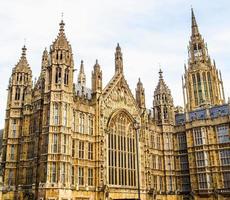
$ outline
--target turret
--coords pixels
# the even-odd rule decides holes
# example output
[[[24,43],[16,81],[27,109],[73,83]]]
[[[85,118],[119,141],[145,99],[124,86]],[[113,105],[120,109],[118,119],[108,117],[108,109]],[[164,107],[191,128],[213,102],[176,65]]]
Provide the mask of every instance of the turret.
[[[143,109],[146,108],[145,101],[145,90],[141,81],[139,77],[139,79],[137,84],[136,93],[136,101],[139,107]]]
[[[171,123],[171,124],[174,123],[174,117],[173,100],[172,98],[170,89],[168,87],[165,83],[163,77],[163,73],[160,69],[159,74],[159,81],[157,86],[154,92],[154,98],[153,105],[154,113],[154,117],[158,124]]]
[[[23,103],[25,99],[25,94],[27,89],[32,86],[32,72],[29,66],[26,56],[26,50],[27,50],[25,46],[23,46],[22,50],[22,54],[20,59],[19,61],[14,68],[13,67],[12,74],[10,80],[8,89],[9,93],[8,103],[11,105],[17,104],[18,106],[22,106]]]
[[[100,66],[98,62],[98,61],[97,59],[93,69],[92,74],[92,92],[94,93],[98,93],[96,92],[100,93],[102,90],[102,72]]]

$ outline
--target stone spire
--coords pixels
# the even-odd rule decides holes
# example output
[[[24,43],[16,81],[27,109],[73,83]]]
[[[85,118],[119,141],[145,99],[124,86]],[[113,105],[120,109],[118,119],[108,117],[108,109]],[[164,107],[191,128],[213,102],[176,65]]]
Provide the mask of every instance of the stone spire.
[[[84,65],[83,60],[81,61],[80,70],[78,76],[78,84],[83,85],[81,86],[85,86],[86,82],[86,77],[84,71]]]
[[[209,63],[211,62],[208,53],[207,45],[205,44],[204,40],[199,32],[199,31],[195,16],[193,9],[191,9],[191,34],[189,46],[189,63],[191,64],[195,64],[199,62],[205,63]]]
[[[116,48],[115,57],[115,73],[119,73],[117,74],[123,73],[123,59],[121,49],[119,43],[118,43]]]
[[[192,36],[198,36],[199,35],[199,31],[195,16],[195,15],[192,7],[191,9],[191,17],[192,21],[191,26],[192,32]]]

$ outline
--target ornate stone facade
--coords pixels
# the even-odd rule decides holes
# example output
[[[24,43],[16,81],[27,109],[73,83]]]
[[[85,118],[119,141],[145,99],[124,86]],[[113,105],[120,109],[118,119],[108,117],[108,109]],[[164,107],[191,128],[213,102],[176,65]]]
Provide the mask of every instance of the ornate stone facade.
[[[138,199],[139,193],[142,200],[153,200],[224,199],[230,199],[230,164],[229,103],[225,103],[223,84],[220,74],[208,54],[207,48],[199,32],[193,11],[192,12],[192,33],[189,49],[188,70],[186,66],[183,78],[184,109],[174,106],[170,90],[164,81],[162,71],[159,72],[159,82],[154,92],[153,109],[147,109],[145,103],[145,91],[140,78],[137,85],[135,98],[132,93],[125,78],[123,71],[123,57],[121,49],[118,43],[115,53],[115,71],[114,75],[107,85],[103,87],[102,71],[98,62],[94,65],[92,73],[92,89],[86,87],[86,77],[82,60],[77,83],[72,82],[75,71],[71,46],[66,37],[64,30],[64,22],[61,21],[58,36],[50,47],[49,51],[45,49],[42,58],[41,72],[38,80],[32,83],[32,72],[26,59],[26,46],[22,50],[22,55],[18,63],[13,69],[9,83],[5,125],[3,140],[3,155],[2,159],[3,175],[3,187],[2,191],[4,200],[15,199],[62,200],[103,200]]]

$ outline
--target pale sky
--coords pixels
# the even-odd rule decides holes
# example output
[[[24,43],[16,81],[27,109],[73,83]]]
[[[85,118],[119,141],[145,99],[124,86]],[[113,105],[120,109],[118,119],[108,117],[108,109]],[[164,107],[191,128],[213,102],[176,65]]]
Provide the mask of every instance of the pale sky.
[[[152,108],[153,94],[158,81],[159,64],[164,72],[164,78],[172,93],[174,101],[174,106],[179,105],[183,106],[183,102],[181,84],[181,77],[184,72],[184,63],[187,62],[187,48],[191,31],[191,15],[190,11],[191,5],[193,6],[200,31],[208,45],[209,53],[212,59],[216,60],[217,68],[221,70],[225,88],[225,92],[226,100],[230,93],[230,72],[229,68],[230,60],[230,1],[224,0],[213,1],[209,0],[99,0],[41,0],[37,1],[25,0],[0,0],[0,24],[1,28],[0,47],[0,89],[1,93],[0,98],[0,128],[4,128],[4,123],[7,95],[7,91],[8,81],[13,68],[20,58],[21,53],[21,49],[26,38],[27,54],[27,58],[32,69],[34,78],[38,76],[41,68],[41,59],[42,53],[45,47],[49,47],[57,36],[62,12],[64,13],[65,29],[66,35],[72,46],[74,56],[75,68],[79,69],[80,61],[84,60],[87,79],[87,86],[91,88],[91,72],[96,59],[98,59],[103,71],[103,86],[105,86],[114,74],[114,53],[117,42],[119,42],[123,52],[124,68],[125,77],[128,82],[130,87],[134,94],[138,78],[140,77],[145,88],[146,96],[146,103],[148,108]],[[77,74],[75,74],[75,83],[77,79]]]

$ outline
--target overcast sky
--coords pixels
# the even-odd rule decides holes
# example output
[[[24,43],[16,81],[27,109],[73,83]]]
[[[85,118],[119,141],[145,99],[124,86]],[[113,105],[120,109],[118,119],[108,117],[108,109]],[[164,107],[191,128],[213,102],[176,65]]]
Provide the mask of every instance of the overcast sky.
[[[41,66],[41,59],[42,53],[45,47],[49,47],[57,36],[62,12],[64,13],[65,29],[66,35],[72,46],[74,56],[75,68],[79,69],[80,60],[84,60],[87,79],[87,85],[91,88],[91,71],[96,59],[98,59],[103,71],[103,86],[106,85],[114,73],[114,52],[117,42],[119,42],[123,53],[124,67],[125,76],[133,93],[139,76],[145,86],[147,106],[152,107],[153,94],[158,80],[159,65],[161,66],[165,80],[172,92],[175,105],[183,105],[182,91],[181,86],[181,76],[184,72],[184,63],[187,62],[187,47],[191,31],[191,15],[190,11],[191,5],[193,6],[200,31],[208,45],[209,53],[212,59],[215,59],[217,67],[222,71],[226,97],[230,96],[230,72],[229,68],[230,60],[230,1],[226,0],[213,1],[209,0],[93,0],[41,0],[37,1],[25,0],[0,0],[0,23],[1,29],[0,36],[0,93],[0,128],[4,128],[4,123],[8,82],[12,69],[19,60],[21,53],[21,49],[26,38],[27,56],[30,66],[33,71],[33,78],[38,77]],[[75,74],[75,81],[78,78]]]

